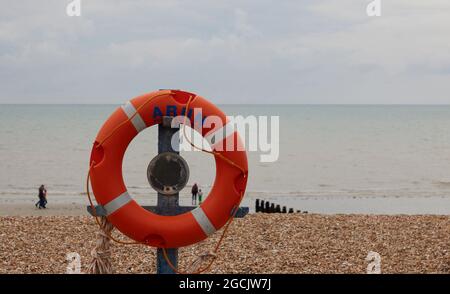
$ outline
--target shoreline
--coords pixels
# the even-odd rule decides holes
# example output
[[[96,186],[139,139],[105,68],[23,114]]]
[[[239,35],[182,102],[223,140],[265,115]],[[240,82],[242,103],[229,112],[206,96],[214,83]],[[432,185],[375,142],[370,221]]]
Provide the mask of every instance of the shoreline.
[[[255,200],[260,199],[296,210],[307,211],[311,213],[331,215],[341,214],[376,215],[450,215],[450,197],[445,196],[425,197],[366,197],[362,196],[358,197],[349,196],[323,197],[304,197],[286,196],[260,197],[253,195],[245,197],[241,205],[249,207],[251,213],[255,212]],[[82,196],[77,197],[57,196],[53,196],[49,198],[48,208],[39,210],[33,205],[37,201],[36,197],[29,196],[6,196],[0,197],[0,216],[88,216],[86,209],[88,202],[86,196]],[[135,200],[141,205],[155,205],[155,198],[147,197],[136,197]],[[190,198],[183,195],[180,198],[180,205],[191,205]]]

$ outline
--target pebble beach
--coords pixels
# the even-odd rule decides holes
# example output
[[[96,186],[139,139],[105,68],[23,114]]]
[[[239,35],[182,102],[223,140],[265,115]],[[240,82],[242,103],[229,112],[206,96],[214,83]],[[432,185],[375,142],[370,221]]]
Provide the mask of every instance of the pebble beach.
[[[365,259],[372,250],[381,256],[381,273],[450,273],[450,216],[412,215],[330,215],[308,214],[266,214],[256,213],[234,221],[222,245],[216,261],[208,273],[366,273],[369,262]],[[91,217],[83,216],[48,216],[0,216],[0,273],[66,273],[67,262],[66,255],[71,252],[78,252],[81,257],[82,272],[86,272],[96,240],[97,225]],[[153,274],[156,269],[155,258],[156,252],[154,248],[138,245],[122,245],[112,244],[112,263],[115,273],[130,273]],[[200,255],[212,249],[220,236],[220,230],[206,240],[193,246],[180,249],[180,269],[186,269]]]

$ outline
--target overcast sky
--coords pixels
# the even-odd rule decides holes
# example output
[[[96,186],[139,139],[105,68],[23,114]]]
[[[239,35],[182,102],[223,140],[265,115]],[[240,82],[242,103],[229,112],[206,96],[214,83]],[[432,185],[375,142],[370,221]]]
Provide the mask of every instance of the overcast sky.
[[[82,14],[79,18],[66,16],[66,6],[72,0],[0,0],[0,103],[120,103],[140,94],[161,88],[178,88],[195,92],[217,103],[370,103],[421,104],[450,103],[450,0],[382,0],[382,17],[367,17],[366,7],[370,0],[256,0],[250,1],[212,0],[82,0]]]

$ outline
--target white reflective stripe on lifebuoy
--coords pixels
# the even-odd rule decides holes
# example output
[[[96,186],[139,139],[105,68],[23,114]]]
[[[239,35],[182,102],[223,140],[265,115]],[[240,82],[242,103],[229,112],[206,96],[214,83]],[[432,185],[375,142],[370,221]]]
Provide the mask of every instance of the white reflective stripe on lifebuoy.
[[[197,222],[202,229],[204,233],[208,236],[212,234],[216,231],[216,229],[210,221],[208,217],[206,215],[201,207],[198,207],[191,211],[191,212]]]
[[[126,115],[130,118],[134,115],[134,116],[131,120],[131,121],[138,133],[146,128],[146,124],[138,112],[135,116],[134,114],[136,113],[136,109],[135,108],[130,101],[127,101],[125,105],[122,106],[122,108]]]
[[[131,201],[133,200],[127,191],[123,193],[103,206],[103,207],[106,211],[106,215],[108,216],[110,215]]]
[[[205,138],[210,145],[211,145],[212,149],[214,149],[213,146],[216,145],[221,142],[226,138],[231,135],[235,132],[235,127],[234,123],[230,122],[229,121],[226,125],[212,133],[212,134],[207,135]]]

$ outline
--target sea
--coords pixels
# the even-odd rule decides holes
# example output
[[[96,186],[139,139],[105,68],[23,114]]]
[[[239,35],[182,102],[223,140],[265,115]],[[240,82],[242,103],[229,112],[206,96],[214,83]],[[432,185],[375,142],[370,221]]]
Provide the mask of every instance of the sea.
[[[249,151],[249,181],[243,204],[253,209],[256,198],[309,213],[418,214],[450,214],[450,106],[444,105],[220,105],[221,110],[230,115],[255,116],[279,116],[279,158],[273,162],[261,162],[261,155],[267,153],[263,151]],[[39,186],[45,183],[51,200],[63,203],[87,203],[85,185],[91,148],[97,133],[104,122],[119,105],[0,105],[0,203],[35,200]],[[157,194],[149,185],[146,172],[149,162],[157,153],[157,127],[151,127],[140,133],[132,142],[127,150],[123,165],[124,179],[130,193],[141,204],[155,204]],[[214,182],[215,162],[211,155],[202,152],[182,151],[181,155],[186,159],[190,169],[189,183],[180,195],[180,205],[190,205],[190,188],[195,181],[204,190],[206,195]]]

